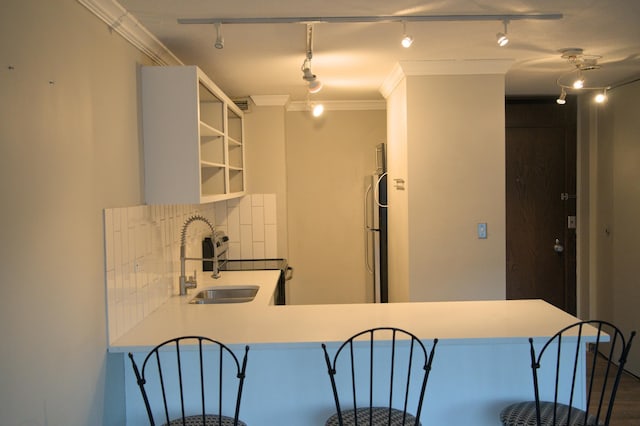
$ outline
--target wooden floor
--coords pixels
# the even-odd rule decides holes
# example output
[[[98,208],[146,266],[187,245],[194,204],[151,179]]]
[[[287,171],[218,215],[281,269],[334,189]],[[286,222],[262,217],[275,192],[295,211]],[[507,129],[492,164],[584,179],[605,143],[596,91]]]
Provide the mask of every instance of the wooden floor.
[[[618,390],[610,425],[613,426],[640,426],[640,378],[634,376],[625,372],[622,376]],[[606,363],[605,359],[599,355],[598,359],[602,364]],[[600,380],[605,376],[602,373],[599,378]]]

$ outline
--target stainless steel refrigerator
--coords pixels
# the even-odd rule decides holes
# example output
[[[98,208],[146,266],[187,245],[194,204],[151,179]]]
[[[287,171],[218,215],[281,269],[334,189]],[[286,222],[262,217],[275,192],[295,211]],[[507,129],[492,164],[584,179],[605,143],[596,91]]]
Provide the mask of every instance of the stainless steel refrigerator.
[[[376,169],[367,179],[367,185],[364,196],[365,250],[365,261],[368,273],[372,276],[373,294],[373,303],[388,303],[388,288],[387,215],[388,211],[387,200],[387,187],[386,154],[385,144],[379,144],[376,148]]]

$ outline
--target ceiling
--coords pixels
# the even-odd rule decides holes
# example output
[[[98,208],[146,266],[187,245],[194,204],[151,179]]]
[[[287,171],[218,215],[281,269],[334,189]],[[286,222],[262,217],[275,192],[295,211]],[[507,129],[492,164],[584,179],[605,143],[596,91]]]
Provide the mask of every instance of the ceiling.
[[[583,48],[585,54],[602,56],[599,69],[585,73],[589,85],[608,86],[640,77],[640,0],[437,0],[428,2],[411,0],[331,0],[319,1],[297,0],[118,0],[121,4],[171,51],[182,63],[197,65],[232,98],[254,95],[289,95],[292,101],[304,101],[308,96],[301,69],[306,53],[306,25],[301,23],[223,24],[224,49],[215,49],[216,29],[214,25],[178,24],[178,18],[238,18],[313,17],[481,14],[497,15],[538,13],[563,15],[561,20],[513,20],[508,23],[509,44],[501,49],[496,43],[496,33],[505,29],[502,21],[406,22],[406,30],[416,40],[408,50],[399,45],[404,28],[402,22],[368,23],[315,23],[313,29],[313,49],[312,70],[324,84],[323,91],[310,96],[315,100],[336,101],[357,101],[382,100],[380,88],[397,63],[404,61],[514,60],[506,75],[506,91],[508,95],[558,95],[557,77],[574,69],[558,52],[565,48]]]

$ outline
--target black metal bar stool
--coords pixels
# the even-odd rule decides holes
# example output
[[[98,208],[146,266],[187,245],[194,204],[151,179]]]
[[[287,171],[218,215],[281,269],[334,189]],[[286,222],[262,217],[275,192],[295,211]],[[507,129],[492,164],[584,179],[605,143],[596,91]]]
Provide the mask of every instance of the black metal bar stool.
[[[205,337],[197,336],[184,336],[165,341],[153,348],[145,358],[141,370],[136,363],[133,354],[128,353],[144,402],[151,426],[155,426],[159,422],[167,426],[240,426],[247,426],[239,418],[240,407],[249,347],[245,346],[244,356],[240,362],[232,351],[222,343]],[[187,399],[190,390],[198,397]],[[200,407],[196,409],[188,408],[195,405]],[[191,361],[194,355],[197,361]]]
[[[410,425],[420,425],[423,401],[436,345],[438,340],[434,338],[429,355],[421,340],[409,332],[394,327],[379,327],[357,333],[342,344],[333,358],[329,356],[326,345],[322,345],[333,392],[337,412],[326,421],[327,426],[338,426],[355,425],[364,426],[385,425],[389,426]]]
[[[621,331],[613,324],[603,321],[592,320],[575,323],[559,331],[545,343],[536,355],[533,339],[529,338],[535,400],[514,403],[503,409],[499,415],[503,426],[609,426],[619,381],[635,334],[633,331],[626,342]],[[586,384],[585,409],[577,408],[583,396],[576,392],[577,385],[584,380]],[[593,352],[593,359],[581,369],[580,362],[588,344]],[[584,335],[585,327],[593,326],[596,330],[595,338],[591,336],[587,339]],[[545,369],[551,374],[540,376],[539,371]]]

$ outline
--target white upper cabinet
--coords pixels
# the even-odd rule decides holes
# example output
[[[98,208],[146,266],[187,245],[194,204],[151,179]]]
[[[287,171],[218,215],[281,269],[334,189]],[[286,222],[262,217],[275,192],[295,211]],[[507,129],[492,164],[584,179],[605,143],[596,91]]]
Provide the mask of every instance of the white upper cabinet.
[[[212,202],[241,196],[245,194],[244,141],[243,112],[196,66],[144,66],[142,70],[142,106],[145,172],[145,199],[147,204],[195,204]]]

